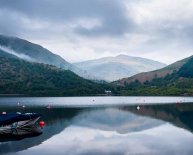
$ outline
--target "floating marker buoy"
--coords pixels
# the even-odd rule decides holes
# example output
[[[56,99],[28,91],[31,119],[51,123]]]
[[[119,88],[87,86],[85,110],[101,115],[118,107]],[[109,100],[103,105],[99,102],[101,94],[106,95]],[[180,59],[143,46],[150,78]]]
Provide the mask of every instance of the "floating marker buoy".
[[[39,124],[39,125],[42,129],[45,125],[45,122],[44,121],[40,121]]]
[[[140,110],[140,106],[137,106],[137,110]]]

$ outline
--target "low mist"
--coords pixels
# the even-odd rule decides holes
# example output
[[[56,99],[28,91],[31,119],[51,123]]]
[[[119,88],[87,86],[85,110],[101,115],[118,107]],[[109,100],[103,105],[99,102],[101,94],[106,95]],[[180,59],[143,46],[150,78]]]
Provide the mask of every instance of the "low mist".
[[[19,58],[29,61],[34,62],[35,60],[24,54],[17,53],[17,52],[12,49],[8,47],[2,46],[0,44],[0,50],[2,50],[7,53],[11,54]]]

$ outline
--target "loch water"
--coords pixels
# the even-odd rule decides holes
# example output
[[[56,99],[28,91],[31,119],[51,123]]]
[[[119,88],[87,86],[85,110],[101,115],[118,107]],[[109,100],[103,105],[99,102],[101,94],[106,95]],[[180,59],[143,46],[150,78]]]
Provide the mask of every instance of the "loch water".
[[[4,138],[0,137],[0,154],[27,155],[25,154],[32,155],[38,154],[47,155],[104,155],[155,155],[192,155],[193,153],[193,98],[191,97],[84,97],[44,98],[14,97],[10,98],[6,97],[4,98],[0,98],[0,112],[15,112],[19,111],[23,113],[32,112],[40,113],[42,115],[41,120],[47,122],[42,134],[36,136],[26,137],[16,139]]]

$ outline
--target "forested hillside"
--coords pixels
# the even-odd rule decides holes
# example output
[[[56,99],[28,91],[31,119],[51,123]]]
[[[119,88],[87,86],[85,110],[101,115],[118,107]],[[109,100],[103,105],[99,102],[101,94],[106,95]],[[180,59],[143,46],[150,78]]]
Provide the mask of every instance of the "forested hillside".
[[[23,60],[13,58],[5,57],[0,56],[0,94],[22,94],[32,96],[78,96],[91,95],[104,94],[105,86],[101,84],[97,84],[91,81],[83,79],[72,72],[68,70],[59,69],[53,66],[44,64],[36,63],[30,63]]]

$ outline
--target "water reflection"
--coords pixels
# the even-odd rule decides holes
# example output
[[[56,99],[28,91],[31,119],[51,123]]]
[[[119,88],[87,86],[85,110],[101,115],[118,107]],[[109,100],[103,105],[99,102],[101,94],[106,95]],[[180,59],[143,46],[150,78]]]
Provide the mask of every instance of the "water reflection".
[[[0,144],[0,154],[6,153],[23,154],[33,154],[41,152],[41,154],[66,154],[70,155],[93,154],[162,154],[193,154],[193,149],[191,145],[193,142],[193,136],[191,132],[193,131],[193,124],[191,120],[193,120],[193,104],[172,104],[170,105],[156,105],[140,106],[139,110],[134,106],[126,106],[109,108],[57,108],[47,109],[44,107],[29,107],[25,109],[17,109],[23,112],[36,112],[42,114],[46,124],[43,134],[36,137],[31,137],[23,139],[19,141],[14,141],[4,142]],[[6,107],[2,110],[11,111],[14,109],[12,108]]]
[[[171,104],[163,106],[163,105],[145,106],[140,106],[140,110],[137,110],[135,106],[125,107],[122,108],[122,110],[128,111],[134,113],[138,115],[152,117],[150,118],[154,118],[165,121],[165,122],[169,122],[178,127],[180,127],[190,131],[191,132],[193,132],[193,105],[192,103],[188,104],[177,103],[175,104]]]
[[[101,109],[89,110],[85,111],[80,114],[74,118],[72,120],[72,124],[83,127],[97,129],[107,131],[115,131],[121,134],[125,134],[126,133],[140,131],[158,126],[163,124],[165,122],[158,120],[152,119],[145,117],[139,116],[128,111],[126,111],[121,108],[99,108]]]
[[[0,140],[1,144],[5,143],[6,142],[15,141],[19,141],[23,139],[32,137],[36,137],[42,134],[42,132],[37,128],[35,129],[29,129],[32,130],[38,130],[36,131],[27,131],[26,129],[26,131],[22,129],[17,129],[17,134],[0,134]]]
[[[79,111],[79,109],[73,109],[69,108],[65,109],[56,108],[50,109],[46,109],[45,107],[41,107],[35,108],[37,107],[28,107],[24,109],[18,109],[18,107],[15,109],[12,108],[14,107],[10,107],[6,108],[4,107],[0,109],[3,111],[12,112],[16,110],[20,110],[22,113],[27,112],[34,112],[42,114],[42,119],[46,122],[46,126],[43,131],[43,132],[44,133],[37,137],[30,138],[26,136],[25,139],[24,139],[20,141],[10,141],[6,143],[1,143],[0,146],[0,153],[3,154],[3,153],[16,152],[27,149],[31,147],[36,146],[40,144],[50,138],[54,135],[59,133],[69,124],[68,120],[75,116]],[[1,140],[4,137],[0,137]]]

